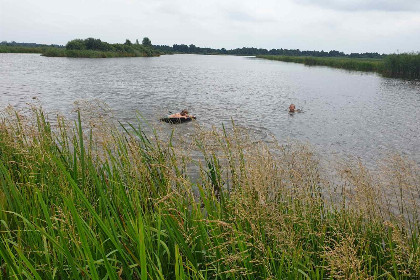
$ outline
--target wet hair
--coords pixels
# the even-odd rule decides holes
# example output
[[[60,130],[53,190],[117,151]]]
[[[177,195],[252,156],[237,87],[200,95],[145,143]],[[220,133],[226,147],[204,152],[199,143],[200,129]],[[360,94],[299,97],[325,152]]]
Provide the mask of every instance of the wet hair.
[[[292,112],[294,112],[295,108],[295,105],[293,104],[292,103],[289,107],[289,111]]]
[[[184,116],[188,115],[188,111],[185,109],[183,110],[182,110],[180,114],[183,116]]]

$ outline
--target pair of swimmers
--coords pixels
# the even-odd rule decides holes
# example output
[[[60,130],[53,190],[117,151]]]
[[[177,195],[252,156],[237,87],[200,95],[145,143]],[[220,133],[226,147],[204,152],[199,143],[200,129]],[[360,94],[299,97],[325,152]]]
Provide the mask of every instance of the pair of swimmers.
[[[189,114],[188,110],[184,109],[179,113],[172,114],[167,117],[170,118],[193,118],[193,116],[189,115]],[[289,113],[300,112],[301,112],[301,109],[296,109],[296,106],[293,104],[292,103],[289,107]]]
[[[167,117],[169,118],[193,118],[193,116],[189,115],[189,112],[185,109],[183,110],[179,113],[172,114]]]

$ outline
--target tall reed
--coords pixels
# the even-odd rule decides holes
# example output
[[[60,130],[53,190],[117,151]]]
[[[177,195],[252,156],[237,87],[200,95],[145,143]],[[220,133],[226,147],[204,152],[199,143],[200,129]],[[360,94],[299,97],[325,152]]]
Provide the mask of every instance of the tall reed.
[[[297,57],[289,56],[284,56],[262,55],[257,57],[265,59],[289,62],[301,63],[310,66],[325,66],[350,70],[370,72],[377,72],[387,77],[393,77],[411,79],[420,79],[420,53],[412,53],[410,54],[394,54],[385,56],[383,59],[377,59],[328,57],[324,58],[318,57],[305,57],[301,56]]]
[[[199,129],[187,146],[203,154],[198,161],[192,159],[174,136],[167,141],[160,141],[158,133],[146,134],[140,124],[117,127],[110,122],[90,125],[80,111],[73,124],[61,117],[51,124],[42,110],[34,109],[32,117],[24,116],[13,110],[4,113],[0,125],[0,270],[3,279],[268,279],[387,278],[392,279],[415,278],[420,276],[419,222],[419,186],[420,178],[418,166],[402,159],[391,160],[384,170],[391,180],[379,175],[380,181],[361,164],[350,164],[342,169],[342,184],[334,185],[323,178],[316,154],[308,146],[297,144],[276,147],[250,141],[239,128],[210,131]],[[193,181],[188,174],[191,167],[197,165],[200,178]]]

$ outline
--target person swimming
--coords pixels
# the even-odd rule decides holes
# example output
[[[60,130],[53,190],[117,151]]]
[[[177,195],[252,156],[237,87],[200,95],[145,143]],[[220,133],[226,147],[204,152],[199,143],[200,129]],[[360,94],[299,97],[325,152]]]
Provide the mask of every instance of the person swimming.
[[[183,110],[179,113],[172,114],[167,117],[167,118],[172,119],[177,119],[175,118],[184,119],[196,119],[196,117],[192,115],[189,114],[188,110],[185,109]]]
[[[289,112],[291,113],[295,112],[296,109],[294,104],[291,104],[289,107]]]
[[[289,113],[302,112],[302,110],[300,109],[296,109],[296,106],[293,104],[292,103],[289,107]]]
[[[185,109],[179,113],[171,114],[164,118],[161,118],[160,121],[168,123],[175,124],[187,122],[191,121],[196,119],[196,117],[192,115],[189,115],[189,112]]]
[[[183,110],[179,113],[176,113],[168,116],[168,118],[190,118],[193,116],[190,116],[188,110],[185,109]]]

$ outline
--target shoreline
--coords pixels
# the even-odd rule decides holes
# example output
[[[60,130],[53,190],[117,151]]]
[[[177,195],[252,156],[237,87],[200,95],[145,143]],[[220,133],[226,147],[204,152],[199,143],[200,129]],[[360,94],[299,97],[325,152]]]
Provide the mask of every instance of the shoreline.
[[[290,62],[302,64],[309,66],[325,66],[333,68],[364,72],[375,72],[385,77],[406,79],[411,80],[416,80],[420,79],[420,53],[413,53],[411,54],[405,53],[403,54],[391,54],[382,59],[372,58],[327,57],[297,56],[269,55],[256,55],[257,58],[275,61]],[[189,53],[163,53],[153,48],[140,45],[138,47],[130,49],[130,51],[111,51],[89,50],[80,50],[52,47],[42,47],[0,46],[0,53],[38,53],[42,56],[49,57],[97,58],[135,57],[158,57],[162,55],[183,54],[191,54]],[[231,55],[233,54],[219,54],[215,53],[207,54],[200,54],[190,53],[197,55]],[[233,55],[237,56],[243,55]]]
[[[418,54],[398,54],[388,55],[382,59],[351,58],[343,57],[322,57],[286,56],[264,55],[257,55],[256,58],[277,61],[298,63],[308,66],[325,66],[333,68],[365,72],[375,72],[380,74],[385,77],[409,79],[420,79],[420,53]]]

